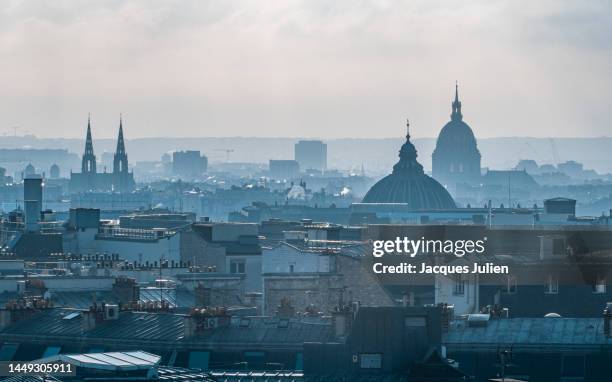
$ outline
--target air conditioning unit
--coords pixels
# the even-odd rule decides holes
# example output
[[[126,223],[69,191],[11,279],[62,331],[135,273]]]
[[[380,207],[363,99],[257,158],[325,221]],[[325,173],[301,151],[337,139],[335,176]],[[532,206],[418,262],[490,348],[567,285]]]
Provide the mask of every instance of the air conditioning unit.
[[[212,317],[207,319],[206,326],[207,329],[213,329],[217,327],[218,321],[216,317]]]
[[[119,315],[119,310],[118,305],[114,305],[109,304],[105,305],[104,314],[104,320],[114,320],[118,319]]]

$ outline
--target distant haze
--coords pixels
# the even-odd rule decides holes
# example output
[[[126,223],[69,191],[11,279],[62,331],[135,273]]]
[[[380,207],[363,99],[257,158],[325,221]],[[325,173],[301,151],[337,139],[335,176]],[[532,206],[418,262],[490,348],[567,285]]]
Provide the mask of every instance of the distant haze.
[[[574,159],[584,164],[586,169],[593,169],[603,174],[612,173],[612,158],[609,154],[612,143],[612,138],[557,138],[553,139],[518,137],[480,139],[477,143],[482,156],[482,166],[494,169],[508,169],[514,167],[520,159],[534,159],[540,164],[554,164]],[[159,160],[163,153],[179,150],[192,149],[199,150],[208,157],[213,166],[228,159],[225,149],[232,149],[229,158],[230,162],[250,162],[267,164],[269,159],[293,159],[295,138],[225,138],[142,138],[126,140],[126,147],[131,165],[144,161]],[[328,147],[328,162],[330,168],[349,170],[359,173],[362,165],[368,175],[379,176],[388,174],[398,159],[398,151],[405,139],[404,137],[385,139],[366,139],[344,138],[326,140]],[[84,144],[83,139],[42,139],[6,137],[0,140],[0,148],[60,148],[78,154],[78,159],[83,154]],[[418,152],[418,159],[427,171],[431,171],[431,154],[435,145],[435,138],[417,138],[413,140]],[[113,139],[94,139],[94,151],[99,161],[103,159],[103,154],[113,153],[117,142]],[[43,163],[32,163],[41,171],[46,171],[50,165],[47,161]],[[73,170],[80,171],[80,159],[73,164]],[[23,168],[27,165],[27,161],[19,164]],[[65,174],[69,169],[62,168]]]
[[[124,113],[126,137],[249,136],[273,137],[376,138],[404,136],[404,118],[410,117],[414,137],[435,137],[449,116],[455,80],[459,81],[465,119],[479,138],[504,136],[577,137],[610,135],[612,115],[612,1],[434,1],[428,0],[406,1],[251,1],[247,0],[63,1],[6,0],[0,4],[0,134],[33,134],[40,137],[83,138],[88,111],[92,113],[94,139],[115,137],[120,113]]]

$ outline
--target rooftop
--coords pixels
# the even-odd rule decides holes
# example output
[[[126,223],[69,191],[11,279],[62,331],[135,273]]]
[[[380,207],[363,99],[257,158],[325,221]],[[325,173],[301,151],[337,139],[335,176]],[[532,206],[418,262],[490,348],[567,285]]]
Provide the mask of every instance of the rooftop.
[[[489,320],[486,326],[476,327],[469,326],[466,320],[456,320],[451,323],[449,330],[443,337],[443,341],[448,347],[455,348],[475,349],[479,347],[494,347],[505,346],[539,348],[553,348],[558,349],[566,347],[574,348],[595,347],[607,346],[612,347],[612,337],[605,337],[603,330],[604,322],[602,318],[562,318],[547,317],[543,318],[518,318]]]
[[[93,342],[102,342],[108,344],[119,342],[127,346],[136,346],[140,341],[148,343],[157,343],[164,346],[176,347],[187,340],[193,346],[204,348],[253,344],[280,347],[302,346],[304,342],[326,342],[332,339],[332,328],[327,320],[300,319],[282,320],[271,317],[233,317],[228,325],[198,332],[192,337],[186,338],[185,321],[187,315],[168,313],[121,311],[117,319],[100,321],[90,330],[84,330],[82,314],[74,315],[70,314],[81,311],[70,309],[51,308],[37,312],[0,330],[0,341],[10,338],[20,341],[35,339],[39,341],[51,340],[56,341],[69,341],[76,337]]]

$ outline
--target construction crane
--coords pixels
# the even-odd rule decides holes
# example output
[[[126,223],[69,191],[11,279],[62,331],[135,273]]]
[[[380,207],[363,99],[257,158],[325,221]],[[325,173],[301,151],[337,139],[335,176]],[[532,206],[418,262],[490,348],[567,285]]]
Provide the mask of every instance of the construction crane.
[[[230,158],[230,154],[236,150],[227,148],[225,149],[216,149],[213,151],[222,151],[226,153],[226,162],[229,162]]]

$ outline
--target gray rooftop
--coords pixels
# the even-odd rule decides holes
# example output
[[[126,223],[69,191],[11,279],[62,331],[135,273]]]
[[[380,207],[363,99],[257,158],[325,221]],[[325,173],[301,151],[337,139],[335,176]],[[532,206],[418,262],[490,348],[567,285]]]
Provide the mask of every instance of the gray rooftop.
[[[443,338],[443,343],[452,348],[470,348],[509,345],[521,347],[589,347],[612,346],[612,338],[606,337],[603,332],[603,318],[514,318],[510,319],[492,319],[483,327],[469,327],[466,321],[458,320],[452,322],[448,331]]]
[[[179,346],[183,341],[199,347],[204,348],[250,344],[277,346],[302,346],[304,342],[329,342],[332,338],[332,328],[327,320],[307,321],[296,319],[280,323],[278,318],[262,317],[238,317],[228,326],[200,332],[189,338],[185,338],[184,314],[137,312],[128,311],[121,312],[117,320],[100,321],[93,329],[86,332],[83,328],[81,315],[70,315],[74,310],[56,308],[44,310],[8,326],[0,331],[0,341],[8,338],[24,340],[28,339],[62,341],[62,337],[69,341],[76,337],[86,341],[110,343],[115,341],[136,346],[141,342],[149,343],[154,342],[170,346]]]

